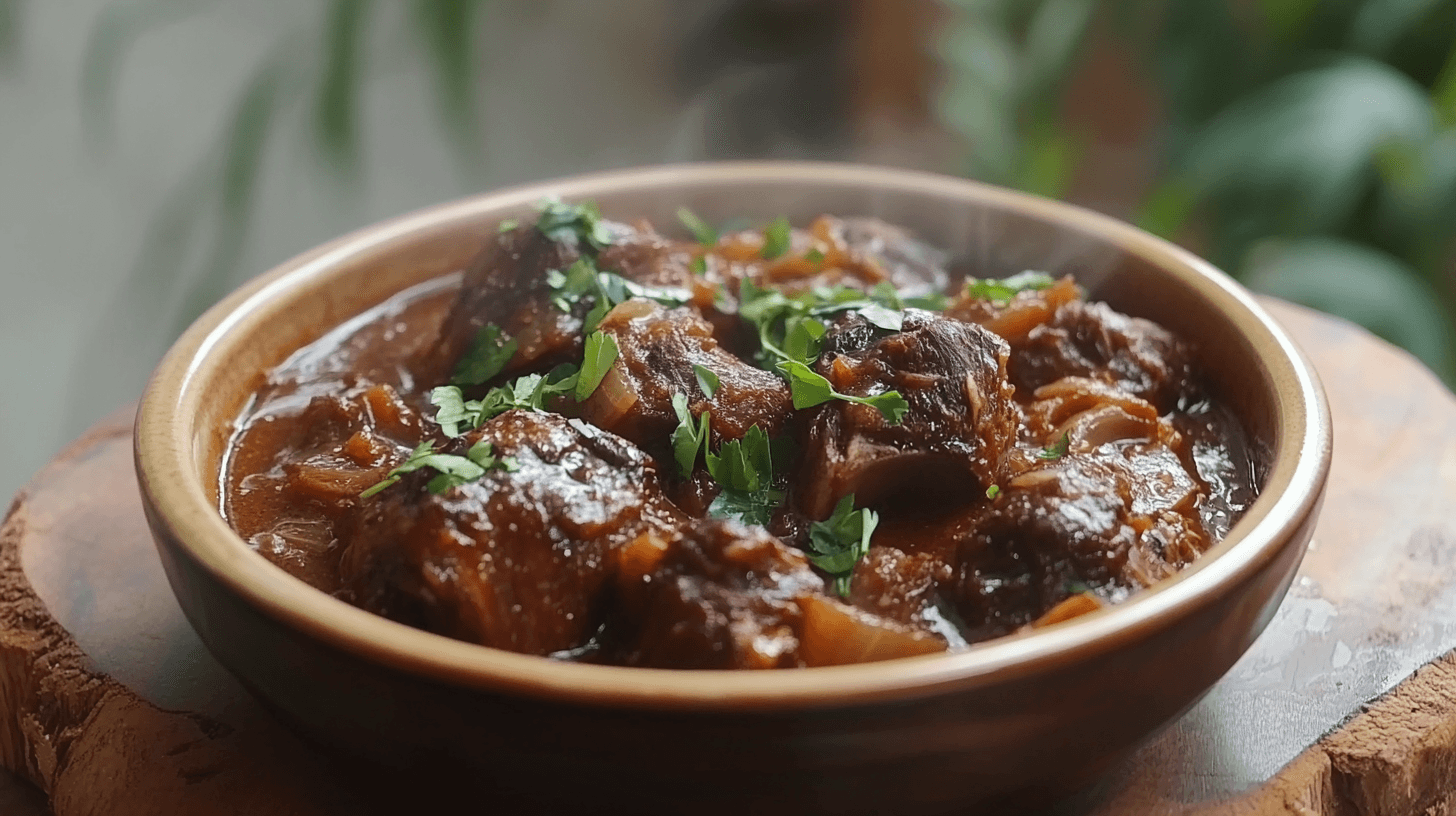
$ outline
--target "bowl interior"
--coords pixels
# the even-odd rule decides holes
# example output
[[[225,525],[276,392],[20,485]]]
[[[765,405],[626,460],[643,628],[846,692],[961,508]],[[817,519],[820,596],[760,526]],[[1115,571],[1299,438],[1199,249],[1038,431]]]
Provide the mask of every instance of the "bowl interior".
[[[1269,560],[1316,499],[1329,447],[1328,418],[1314,376],[1286,336],[1243,290],[1201,260],[1126,225],[1081,209],[978,184],[926,174],[839,165],[765,163],[651,168],[538,184],[449,204],[359,231],[300,257],[243,287],[202,317],[168,354],[147,392],[138,425],[138,464],[144,491],[193,557],[263,609],[339,646],[450,682],[624,702],[692,705],[732,700],[774,704],[903,692],[1033,670],[1037,661],[1074,659],[1080,650],[1109,648],[1126,633],[1168,622],[1231,579]],[[1263,493],[1228,537],[1184,573],[1116,607],[1027,635],[983,643],[961,653],[856,666],[774,673],[682,672],[561,664],[450,640],[377,618],[305,586],[252,551],[226,525],[217,511],[221,465],[235,421],[268,372],[299,348],[408,286],[461,269],[503,218],[533,218],[533,205],[546,195],[596,200],[608,218],[650,220],[661,229],[675,229],[677,208],[686,205],[710,221],[787,216],[797,224],[823,213],[878,216],[968,260],[973,274],[998,277],[1028,269],[1074,274],[1092,297],[1130,314],[1157,320],[1189,341],[1209,391],[1239,416],[1256,457]]]

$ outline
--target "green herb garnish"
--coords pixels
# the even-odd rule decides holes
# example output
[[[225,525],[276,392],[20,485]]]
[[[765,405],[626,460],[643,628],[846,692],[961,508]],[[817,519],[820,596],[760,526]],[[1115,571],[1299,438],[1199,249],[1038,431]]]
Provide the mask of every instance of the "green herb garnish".
[[[555,241],[580,244],[589,251],[594,252],[608,246],[612,239],[612,233],[603,220],[594,202],[583,202],[579,204],[568,204],[558,200],[547,200],[538,205],[540,213],[536,225],[538,230],[548,238]]]
[[[895,390],[868,397],[846,395],[835,391],[827,379],[813,371],[806,364],[793,360],[780,361],[778,368],[789,379],[794,407],[799,410],[836,399],[865,405],[876,408],[889,425],[897,425],[901,423],[909,407],[905,399]]]
[[[707,398],[711,400],[714,396],[720,384],[720,378],[713,371],[699,364],[694,364],[693,369],[699,386]]]
[[[1070,442],[1068,432],[1064,432],[1059,440],[1051,445],[1044,448],[1039,454],[1039,458],[1045,460],[1057,460],[1068,453]]]
[[[514,231],[519,226],[519,222],[515,219],[504,219],[498,225],[498,233],[502,234],[508,232]]]
[[[578,383],[578,367],[563,363],[546,375],[530,374],[490,390],[482,399],[466,401],[459,387],[453,385],[437,387],[430,392],[430,403],[440,408],[434,419],[445,434],[453,438],[478,427],[496,416],[513,409],[544,411],[552,398],[572,394]]]
[[[614,337],[598,330],[586,338],[585,345],[585,353],[576,383],[575,397],[578,402],[585,402],[594,392],[605,377],[618,356],[619,349]]]
[[[653,300],[665,306],[681,306],[691,300],[691,294],[682,289],[642,285],[625,279],[615,273],[599,271],[592,259],[583,257],[572,263],[565,271],[551,270],[547,272],[546,279],[552,304],[561,311],[570,313],[576,304],[589,300],[593,305],[583,319],[583,330],[587,333],[594,331],[604,316],[617,305],[633,297]]]
[[[775,220],[764,229],[763,236],[763,244],[759,255],[764,259],[771,260],[780,257],[789,249],[791,241],[791,226],[787,218],[781,216]]]
[[[803,256],[805,260],[816,265],[823,263],[825,256],[824,252],[817,247],[812,248]]]
[[[672,405],[679,424],[672,434],[671,438],[674,450],[674,456],[682,476],[686,478],[690,476],[696,464],[699,451],[707,446],[709,439],[710,412],[704,411],[695,421],[688,409],[688,400],[685,394],[678,392],[672,397]]]
[[[452,382],[462,385],[478,385],[498,375],[514,356],[518,347],[517,339],[505,337],[501,329],[493,324],[487,324],[476,335],[469,349],[457,364]]]
[[[689,263],[689,269],[695,275],[701,277],[706,275],[707,271],[707,260],[705,255],[696,255]]]
[[[718,242],[718,232],[686,206],[678,207],[677,214],[678,219],[700,245],[711,246]]]
[[[1002,280],[969,278],[966,284],[966,291],[968,295],[975,298],[989,300],[998,305],[1003,305],[1008,302],[1019,292],[1043,290],[1055,284],[1055,279],[1046,273],[1033,271],[1025,271]]]
[[[849,595],[851,578],[856,565],[868,552],[871,537],[878,523],[878,515],[867,508],[854,510],[854,494],[841,497],[830,517],[827,521],[813,523],[810,528],[809,561],[835,578],[834,587],[843,598]]]
[[[783,501],[784,491],[774,487],[773,446],[764,430],[756,425],[750,427],[741,440],[730,440],[721,444],[718,452],[705,451],[705,463],[710,476],[722,486],[723,490],[708,507],[709,515],[720,518],[734,518],[746,524],[767,525],[775,508]],[[704,446],[708,442],[704,432]]]
[[[422,442],[402,464],[389,472],[385,479],[362,492],[359,498],[368,498],[397,483],[404,475],[425,468],[430,468],[439,472],[427,484],[427,490],[439,495],[454,487],[475,481],[490,470],[499,469],[514,471],[519,466],[512,457],[494,457],[491,443],[481,440],[469,449],[464,457],[448,454],[435,453],[432,441]]]
[[[985,490],[985,494],[988,499],[995,499],[1001,492],[999,485],[993,484]]]

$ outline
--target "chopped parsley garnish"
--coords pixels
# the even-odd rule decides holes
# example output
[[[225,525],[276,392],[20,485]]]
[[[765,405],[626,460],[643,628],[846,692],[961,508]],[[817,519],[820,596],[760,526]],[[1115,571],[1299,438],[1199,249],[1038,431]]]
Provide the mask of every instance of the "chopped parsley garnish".
[[[1001,493],[1001,489],[999,485],[993,484],[986,489],[985,494],[988,499],[994,499]]]
[[[854,510],[854,494],[841,497],[829,519],[811,524],[809,544],[811,552],[808,557],[813,564],[835,578],[834,587],[842,597],[848,597],[852,574],[857,563],[867,554],[871,537],[878,523],[878,515],[867,508]]]
[[[507,219],[501,221],[498,225],[498,233],[504,233],[514,231],[519,226],[519,222],[515,219]]]
[[[685,227],[698,243],[704,246],[712,246],[718,242],[718,232],[686,206],[681,206],[677,211],[677,216],[680,223]]]
[[[720,384],[720,379],[717,374],[702,365],[694,364],[693,369],[699,386],[708,399],[713,398]]]
[[[805,260],[817,265],[822,263],[825,258],[825,253],[816,246],[805,253],[804,258]]]
[[[688,398],[679,391],[672,397],[672,406],[679,423],[671,438],[674,450],[674,456],[682,476],[686,478],[690,476],[698,458],[698,452],[708,444],[709,436],[710,412],[704,411],[695,422],[688,409]]]
[[[689,269],[695,275],[700,277],[706,275],[707,271],[707,260],[705,255],[696,255],[689,263]]]
[[[858,313],[873,325],[890,332],[900,332],[903,327],[903,313],[872,302],[857,307]]]
[[[759,255],[764,259],[772,260],[781,256],[790,248],[792,229],[788,219],[781,216],[768,225],[763,231],[763,244]]]
[[[783,341],[783,350],[790,360],[807,362],[815,359],[819,356],[822,340],[828,329],[823,321],[810,317],[793,319]]]
[[[1064,432],[1059,440],[1051,445],[1044,448],[1038,455],[1040,459],[1047,460],[1057,460],[1068,453],[1070,442],[1068,432]]]
[[[834,399],[870,406],[879,411],[888,424],[897,425],[901,423],[909,407],[905,399],[895,390],[868,397],[846,395],[835,391],[827,379],[813,371],[806,364],[793,360],[783,360],[778,367],[789,379],[794,407],[800,409],[815,406]]]
[[[546,375],[530,374],[490,390],[482,399],[466,401],[459,387],[454,385],[437,387],[430,392],[430,402],[439,409],[435,418],[445,435],[452,438],[480,426],[494,417],[513,409],[545,411],[553,398],[571,394],[577,389],[578,371],[576,366],[562,364]]]
[[[461,385],[478,385],[499,374],[516,353],[518,346],[516,339],[505,337],[501,329],[493,324],[487,324],[476,335],[469,349],[457,363],[452,382]]]
[[[404,475],[425,468],[430,468],[438,472],[427,484],[427,488],[431,493],[442,494],[452,488],[477,480],[490,470],[497,469],[513,471],[519,467],[513,457],[497,457],[493,455],[491,443],[481,440],[471,447],[464,457],[434,452],[433,442],[427,441],[420,444],[402,464],[389,472],[385,479],[362,492],[359,498],[368,498],[397,483]]]
[[[691,294],[685,290],[668,287],[647,286],[630,281],[614,273],[599,271],[591,258],[582,257],[572,263],[565,271],[551,270],[547,272],[546,279],[552,304],[562,312],[570,312],[577,303],[590,300],[593,305],[584,318],[584,332],[593,332],[602,318],[615,306],[634,297],[653,300],[668,307],[679,306],[691,301]]]
[[[1055,284],[1055,279],[1046,273],[1033,271],[1025,271],[1002,280],[969,278],[966,284],[966,291],[968,295],[975,298],[989,300],[998,305],[1008,303],[1018,292],[1044,290]]]
[[[723,442],[716,454],[709,450],[705,450],[705,461],[708,472],[723,488],[708,508],[709,516],[736,519],[745,524],[766,526],[770,521],[773,510],[781,504],[784,498],[784,491],[774,487],[774,477],[772,445],[766,433],[757,424],[749,428],[742,439]]]
[[[610,245],[612,238],[611,231],[602,220],[599,210],[593,202],[583,202],[579,204],[568,204],[558,200],[546,200],[539,205],[540,212],[536,225],[538,230],[549,239],[560,242],[580,244],[589,251],[594,252]]]
[[[584,356],[576,382],[575,397],[578,402],[584,402],[591,396],[606,376],[619,354],[619,348],[614,337],[598,330],[586,338]]]

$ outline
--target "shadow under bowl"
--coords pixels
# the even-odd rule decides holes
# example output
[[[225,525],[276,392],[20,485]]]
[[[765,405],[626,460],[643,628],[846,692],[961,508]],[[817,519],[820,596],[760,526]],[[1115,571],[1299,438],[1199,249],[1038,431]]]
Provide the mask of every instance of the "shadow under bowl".
[[[733,813],[932,813],[1063,790],[1083,783],[1189,707],[1219,679],[1263,630],[1289,585],[1313,527],[1330,463],[1331,423],[1318,380],[1288,337],[1238,284],[1189,253],[1122,223],[1082,209],[976,183],[915,172],[815,163],[738,163],[653,167],[535,184],[447,204],[358,231],[284,264],[249,283],[202,316],[169,351],[146,390],[137,423],[136,462],[145,507],[165,568],[183,610],[213,654],[273,710],[308,738],[359,759],[418,774],[419,790],[473,792],[481,803],[511,799],[586,811]],[[1189,342],[1208,390],[1239,416],[1260,466],[1262,493],[1228,536],[1183,573],[1112,608],[1028,634],[1001,638],[954,653],[851,666],[764,672],[691,672],[562,663],[451,640],[372,615],[307,586],[250,549],[218,513],[219,470],[234,423],[267,372],[300,347],[407,286],[462,268],[504,218],[533,218],[532,204],[549,195],[597,201],[607,216],[669,224],[682,204],[711,219],[786,215],[800,224],[819,213],[879,216],[965,258],[984,276],[1034,269],[1074,274],[1095,300],[1166,325]]]

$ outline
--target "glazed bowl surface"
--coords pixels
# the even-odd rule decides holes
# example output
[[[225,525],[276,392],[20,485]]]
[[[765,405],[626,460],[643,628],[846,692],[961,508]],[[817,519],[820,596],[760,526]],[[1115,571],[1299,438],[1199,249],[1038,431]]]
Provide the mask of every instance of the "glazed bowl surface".
[[[1252,644],[1282,599],[1311,534],[1329,466],[1332,430],[1322,391],[1310,367],[1286,335],[1241,287],[1197,257],[1120,222],[1074,207],[976,183],[908,171],[816,163],[737,163],[652,167],[535,184],[450,203],[360,230],[281,265],[244,286],[202,316],[170,350],[148,386],[136,424],[136,464],[148,519],[177,600],[209,649],[271,709],[305,736],[365,764],[401,769],[440,791],[472,791],[564,809],[592,811],[734,813],[934,813],[1064,791],[1083,784],[1194,703]],[[1262,493],[1226,538],[1178,576],[1107,609],[1028,634],[996,639],[955,653],[841,667],[759,672],[672,671],[565,663],[456,641],[377,617],[305,585],[251,550],[219,514],[220,468],[235,422],[266,373],[308,342],[407,287],[461,269],[503,219],[532,217],[535,202],[550,196],[596,200],[607,217],[671,224],[680,205],[711,219],[787,216],[799,224],[820,213],[878,216],[968,259],[984,277],[1033,269],[1074,274],[1093,299],[1166,325],[1189,342],[1208,390],[1238,415],[1260,465]]]

